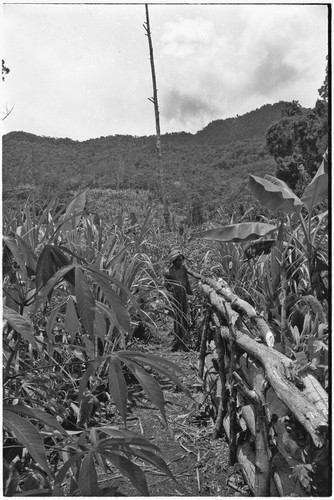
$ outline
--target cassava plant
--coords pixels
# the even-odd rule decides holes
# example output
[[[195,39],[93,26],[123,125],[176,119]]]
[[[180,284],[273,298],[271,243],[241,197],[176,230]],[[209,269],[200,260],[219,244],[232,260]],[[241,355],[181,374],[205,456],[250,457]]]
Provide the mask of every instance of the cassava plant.
[[[140,251],[146,237],[149,225],[149,214],[141,228],[127,240],[118,231],[105,235],[100,225],[84,212],[86,193],[80,193],[59,213],[53,214],[54,203],[48,205],[37,220],[33,207],[26,207],[25,214],[15,229],[14,221],[4,235],[3,245],[4,317],[3,354],[4,364],[3,386],[4,408],[4,423],[5,494],[48,495],[68,494],[112,496],[115,492],[112,487],[102,493],[98,485],[97,474],[103,471],[107,478],[112,478],[114,467],[127,477],[141,494],[149,495],[145,477],[140,467],[143,462],[148,462],[171,477],[171,473],[155,447],[144,438],[128,431],[126,425],[128,392],[125,372],[131,373],[142,387],[147,396],[160,411],[167,426],[162,389],[153,376],[148,373],[147,367],[170,379],[189,394],[176,375],[182,372],[177,365],[160,357],[127,349],[127,340],[131,339],[134,315],[141,317],[142,312],[138,301],[154,289],[154,275],[148,256]],[[92,417],[99,407],[98,390],[109,397],[122,420],[125,430],[116,425],[92,426]]]

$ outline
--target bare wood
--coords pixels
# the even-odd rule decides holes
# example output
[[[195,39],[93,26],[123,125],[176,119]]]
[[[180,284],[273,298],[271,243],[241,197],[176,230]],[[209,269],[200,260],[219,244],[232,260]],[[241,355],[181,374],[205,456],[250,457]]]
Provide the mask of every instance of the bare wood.
[[[278,493],[279,498],[284,496],[284,492],[282,484],[281,479],[278,473],[275,471],[273,474],[273,480]]]
[[[292,382],[287,379],[285,370],[281,360],[281,356],[277,356],[277,351],[268,348],[262,344],[256,342],[237,330],[235,341],[238,346],[260,361],[265,370],[266,377],[277,396],[290,410],[295,417],[304,427],[310,434],[314,443],[318,448],[324,445],[326,437],[325,434],[328,429],[327,423],[322,414],[307,398]],[[221,330],[223,338],[228,339],[229,335],[223,327]]]
[[[247,441],[245,443],[238,447],[237,454],[237,459],[243,469],[243,474],[246,481],[250,489],[251,489],[254,495],[255,491],[255,454],[251,446]]]
[[[215,337],[215,341],[219,374],[221,385],[220,391],[221,390],[217,416],[213,432],[213,440],[221,437],[223,429],[223,420],[225,416],[227,411],[228,393],[226,386],[226,376],[224,359],[225,353],[225,347],[224,343],[220,334],[220,329],[216,327]]]
[[[247,427],[253,436],[255,436],[255,418],[254,411],[252,405],[246,405],[241,408],[241,415],[247,426]]]
[[[145,4],[146,19],[146,23],[143,25],[146,32],[148,38],[151,70],[153,89],[153,98],[148,98],[154,105],[155,118],[156,130],[156,144],[158,155],[158,163],[159,167],[160,183],[161,197],[164,210],[164,218],[167,230],[170,230],[170,216],[165,192],[164,179],[164,172],[162,160],[161,135],[160,126],[160,121],[158,99],[158,94],[155,69],[153,47],[152,38],[150,28],[149,13],[147,4]]]
[[[262,374],[255,379],[255,385],[254,390],[250,390],[244,383],[241,377],[234,371],[234,376],[238,383],[239,390],[252,402],[255,419],[255,480],[254,484],[255,496],[268,496],[270,489],[270,464],[271,454],[269,444],[267,419],[264,402],[264,396],[263,392],[264,384],[264,375]]]
[[[312,403],[316,406],[318,410],[322,412],[327,422],[328,420],[328,409],[329,407],[328,394],[318,381],[312,374],[306,374],[301,377],[303,382],[305,385],[303,392]]]
[[[258,336],[270,347],[273,347],[274,343],[274,336],[271,330],[264,320],[263,318],[258,317],[254,308],[245,301],[241,300],[226,287],[222,288],[219,284],[220,283],[213,280],[205,278],[201,284],[201,288],[204,294],[208,296],[213,307],[228,320],[226,317],[226,303],[228,302],[235,313],[238,312],[242,312],[250,318],[252,323],[257,329]]]
[[[256,426],[255,441],[256,455],[255,470],[256,474],[255,479],[255,496],[268,496],[270,493],[271,458],[271,453],[269,443],[269,429],[265,404],[265,396],[266,382],[265,375],[261,369],[255,379],[254,390],[258,396],[258,401],[254,408],[255,414],[255,428]]]
[[[229,381],[230,395],[228,403],[228,409],[230,422],[229,449],[229,464],[232,465],[237,461],[237,407],[237,390],[233,375],[235,370],[236,362],[235,341],[234,343],[235,335],[235,331],[234,324],[236,320],[234,317],[234,312],[226,302],[224,303],[225,315],[228,321],[229,337],[230,363],[229,372]]]
[[[203,379],[204,365],[206,353],[206,350],[207,334],[209,326],[210,320],[210,311],[208,308],[206,311],[206,315],[204,321],[202,330],[200,348],[199,354],[198,375]]]

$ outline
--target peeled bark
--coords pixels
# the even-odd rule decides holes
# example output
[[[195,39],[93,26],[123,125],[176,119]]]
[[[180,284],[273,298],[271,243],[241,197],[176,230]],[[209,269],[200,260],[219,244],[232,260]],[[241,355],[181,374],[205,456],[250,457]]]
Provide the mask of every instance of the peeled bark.
[[[222,316],[228,320],[226,313],[226,305],[230,306],[234,313],[234,318],[229,319],[235,322],[239,317],[239,313],[245,314],[250,319],[252,324],[256,329],[256,333],[268,347],[274,347],[274,336],[270,328],[266,323],[263,318],[260,317],[252,306],[238,297],[226,286],[222,287],[212,280],[208,279],[203,279],[201,285],[204,294],[208,296],[212,305]]]
[[[328,421],[328,411],[329,405],[328,398],[328,394],[318,381],[314,376],[310,374],[302,375],[302,381],[305,385],[303,392],[310,402],[311,402],[316,406],[319,411],[321,411],[326,421]]]
[[[264,369],[268,381],[278,397],[289,409],[295,417],[310,434],[315,445],[319,447],[324,445],[326,438],[326,433],[328,426],[323,414],[307,398],[286,376],[286,370],[280,359],[282,355],[278,356],[276,351],[256,342],[243,333],[237,331],[235,341],[238,346],[255,358],[260,361]],[[229,335],[226,328],[221,329],[223,338],[228,339]]]
[[[246,405],[241,408],[241,415],[247,426],[247,427],[253,436],[255,436],[256,429],[255,428],[255,416],[254,411],[252,405]]]

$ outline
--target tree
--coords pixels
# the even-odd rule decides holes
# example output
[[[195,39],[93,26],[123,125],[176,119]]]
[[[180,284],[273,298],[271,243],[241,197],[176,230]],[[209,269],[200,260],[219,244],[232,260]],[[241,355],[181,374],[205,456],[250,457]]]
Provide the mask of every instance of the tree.
[[[153,89],[153,98],[148,98],[154,105],[155,116],[156,130],[156,144],[158,155],[158,159],[160,179],[161,200],[163,204],[164,212],[164,217],[167,231],[170,229],[170,216],[167,199],[165,191],[164,178],[164,170],[162,160],[161,138],[160,123],[158,100],[156,78],[154,59],[152,39],[151,35],[150,26],[148,6],[149,5],[145,4],[146,19],[146,23],[143,25],[147,35],[149,44],[149,49],[151,69]]]
[[[5,66],[5,62],[2,58],[2,80],[5,81],[5,75],[7,75],[10,71],[10,69],[9,68]],[[13,105],[11,109],[9,109],[6,104],[3,114],[4,114],[2,121],[6,119],[12,111],[14,106]]]
[[[2,58],[2,78],[3,82],[5,80],[5,76],[3,75],[7,75],[10,71],[10,69],[5,66],[5,62]]]
[[[327,63],[326,68],[326,72],[325,79],[322,86],[318,90],[318,92],[322,100],[328,103],[328,54],[326,57]]]
[[[317,171],[317,167],[328,145],[328,62],[327,64],[325,80],[323,86],[318,90],[321,98],[317,100],[314,109],[308,110],[301,107],[298,101],[293,101],[287,104],[282,111],[282,118],[269,127],[266,134],[266,143],[270,154],[274,157],[277,167],[276,172],[276,176],[285,181],[298,195],[302,192],[304,188],[310,181]]]

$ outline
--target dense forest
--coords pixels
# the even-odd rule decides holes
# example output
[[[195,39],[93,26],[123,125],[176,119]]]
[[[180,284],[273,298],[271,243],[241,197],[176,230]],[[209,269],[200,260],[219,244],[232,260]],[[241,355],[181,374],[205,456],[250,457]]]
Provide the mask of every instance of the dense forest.
[[[260,176],[271,174],[283,179],[299,194],[315,173],[327,145],[328,125],[327,103],[323,100],[318,100],[313,110],[302,108],[297,101],[287,102],[281,101],[273,105],[265,105],[242,116],[214,121],[195,134],[181,132],[162,135],[162,155],[168,203],[174,213],[192,223],[200,223],[204,220],[228,221],[233,216],[235,221],[256,205],[246,188],[249,174]],[[63,139],[39,136],[24,132],[11,132],[3,137],[3,198],[9,206],[14,204],[14,198],[26,199],[34,194],[40,199],[46,199],[56,191],[64,203],[78,190],[95,188],[120,190],[129,189],[145,190],[154,198],[158,197],[160,183],[155,136],[144,136],[116,135],[79,142],[67,138]]]
[[[166,179],[166,185],[170,202],[177,211],[186,211],[194,203],[201,203],[203,214],[212,217],[219,208],[226,206],[231,214],[239,209],[241,191],[246,198],[245,187],[249,174],[262,175],[275,172],[275,160],[269,155],[265,142],[266,129],[274,122],[280,119],[282,111],[288,103],[280,102],[273,105],[267,105],[238,117],[214,121],[195,134],[185,132],[166,134],[162,136],[163,157]],[[87,187],[119,189],[134,188],[148,190],[155,194],[158,180],[155,136],[136,137],[128,135],[121,135],[102,137],[81,142],[72,140],[38,136],[23,132],[11,132],[3,137],[3,178],[4,200],[11,199],[13,187],[22,199],[36,191],[44,197],[55,191],[63,193]],[[237,191],[239,195],[237,207],[235,197]]]

